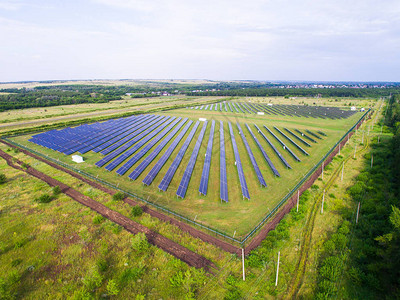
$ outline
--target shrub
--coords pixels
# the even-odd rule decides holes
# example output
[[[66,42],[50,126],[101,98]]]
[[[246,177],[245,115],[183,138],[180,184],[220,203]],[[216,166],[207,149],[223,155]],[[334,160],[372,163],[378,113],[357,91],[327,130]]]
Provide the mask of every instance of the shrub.
[[[101,286],[103,279],[103,277],[96,268],[92,268],[85,278],[83,278],[82,281],[87,290],[92,291]]]
[[[143,210],[139,205],[135,205],[134,207],[133,205],[131,212],[131,216],[136,217],[141,216],[143,212]]]
[[[126,196],[125,194],[121,192],[119,192],[115,193],[112,197],[113,201],[119,201],[123,200]]]
[[[132,248],[138,251],[143,251],[148,249],[150,245],[148,243],[146,235],[143,233],[137,233],[132,239]]]
[[[34,200],[37,202],[42,203],[48,203],[52,201],[53,199],[53,197],[48,194],[44,194]]]
[[[314,183],[311,187],[312,190],[318,190],[319,188],[319,186],[315,184]]]
[[[0,176],[0,184],[4,184],[7,180],[7,178],[5,174],[1,173]]]
[[[116,282],[113,279],[109,280],[109,281],[107,285],[107,291],[109,295],[118,295],[120,291]]]
[[[100,258],[97,262],[96,264],[97,266],[99,271],[104,272],[108,269],[108,263],[104,258]]]
[[[93,224],[97,224],[96,225],[100,224],[104,221],[104,217],[100,215],[96,215],[93,219]]]
[[[53,190],[53,195],[55,195],[55,196],[60,194],[61,192],[61,188],[59,186],[55,186],[54,188],[53,186],[52,192]]]

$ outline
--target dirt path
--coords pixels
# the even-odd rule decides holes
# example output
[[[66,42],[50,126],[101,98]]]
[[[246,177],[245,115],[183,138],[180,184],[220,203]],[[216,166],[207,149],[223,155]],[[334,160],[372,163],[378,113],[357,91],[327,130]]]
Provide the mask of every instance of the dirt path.
[[[169,216],[159,212],[145,205],[139,203],[129,198],[125,198],[124,201],[132,206],[136,205],[140,205],[144,212],[163,221],[171,224],[178,227],[183,231],[188,233],[194,237],[216,246],[227,252],[236,254],[241,255],[241,250],[240,248],[229,243],[221,240],[208,234],[201,231],[185,223],[177,220]],[[57,164],[47,160],[24,149],[15,146],[1,139],[0,141],[8,146],[19,149],[23,153],[43,162],[57,169],[69,174],[74,177],[90,185],[95,188],[107,193],[111,195],[115,194],[115,191],[105,187],[98,183],[82,176],[72,171]]]
[[[145,233],[149,243],[154,245],[186,263],[190,266],[198,268],[203,268],[208,271],[216,267],[211,261],[196,253],[151,230],[144,226],[133,221],[127,217],[82,194],[76,190],[61,182],[29,166],[25,168],[23,163],[1,150],[0,151],[0,157],[6,160],[8,165],[14,168],[25,172],[45,182],[51,186],[59,186],[62,192],[70,197],[74,200],[86,206],[100,214],[106,218],[125,228],[128,231],[134,234],[141,232]]]

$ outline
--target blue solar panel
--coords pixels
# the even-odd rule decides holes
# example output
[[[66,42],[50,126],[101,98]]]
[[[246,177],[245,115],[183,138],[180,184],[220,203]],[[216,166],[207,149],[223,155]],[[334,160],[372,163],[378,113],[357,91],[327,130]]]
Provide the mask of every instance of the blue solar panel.
[[[198,153],[203,139],[207,124],[207,121],[205,121],[199,136],[196,143],[188,164],[177,190],[176,195],[179,197],[184,198],[187,190],[188,186],[195,164],[197,160]]]
[[[156,148],[152,153],[145,158],[142,162],[128,177],[133,180],[135,180],[154,159],[161,151],[166,145],[181,128],[185,123],[186,123],[187,119],[186,117],[182,122],[177,125],[174,129]],[[150,149],[149,143],[141,152],[145,150]]]
[[[307,129],[306,128],[306,132],[310,134],[318,139],[323,139],[317,135],[309,130]]]
[[[117,127],[113,130],[108,132],[108,133],[103,135],[92,142],[87,146],[78,150],[79,153],[83,154],[113,139],[117,136],[119,136],[124,133],[128,131],[135,126],[136,123],[138,118],[135,119],[136,120],[126,123],[125,123],[121,126]],[[139,117],[140,120],[142,118],[140,117]]]
[[[228,202],[228,190],[227,181],[226,164],[225,147],[224,134],[223,123],[224,122],[220,121],[220,197],[222,201]]]
[[[265,135],[258,126],[254,124],[257,130],[267,142],[277,155],[286,167],[291,169],[291,167],[290,165],[281,154],[278,150],[272,143]]]
[[[288,151],[293,157],[296,160],[300,162],[301,161],[296,155],[289,147],[285,145],[285,143],[278,138],[269,128],[264,125],[264,128],[267,129],[268,132],[282,145],[284,150]]]
[[[152,140],[148,139],[148,144],[142,141],[132,148],[132,152],[134,148],[140,149],[139,145],[145,146],[140,150],[140,151],[131,158],[121,167],[115,172],[120,175],[124,175],[129,169],[145,155],[149,152],[151,148],[163,138],[181,119],[180,117],[179,117],[154,138]]]
[[[218,111],[218,103],[215,104],[215,109],[213,110]]]
[[[115,137],[103,144],[96,147],[97,148],[92,149],[92,151],[97,152],[99,152],[107,148],[112,145],[121,140],[130,134],[134,132],[139,128],[143,126],[148,123],[156,117],[153,115],[143,115],[142,118],[138,118],[137,122],[127,131],[122,134]]]
[[[273,164],[269,157],[260,143],[257,138],[253,133],[250,128],[246,123],[245,125],[256,143],[258,147],[263,155],[264,158],[274,174],[276,176],[280,177],[280,175],[278,171]]]
[[[199,191],[201,194],[206,195],[207,193],[209,177],[210,168],[212,152],[213,142],[215,123],[214,119],[212,122],[209,139],[207,148],[205,156],[205,158],[202,175],[200,184]]]
[[[114,128],[120,128],[120,127],[125,125],[127,121],[126,122],[126,119],[121,120],[120,118],[120,120],[113,122],[108,126],[102,130],[101,130],[96,133],[86,137],[86,139],[81,143],[75,143],[75,145],[69,149],[70,151],[68,152],[72,153],[78,151],[87,147],[101,139],[105,136],[115,131],[116,129]]]
[[[193,122],[193,121],[190,120],[189,122],[182,131],[175,139],[170,146],[159,160],[147,175],[142,182],[147,185],[150,185],[161,169],[169,158],[172,153],[187,131],[190,127]]]
[[[284,130],[286,130],[288,132],[294,137],[305,145],[309,147],[311,147],[311,145],[307,142],[301,138],[299,137],[290,130],[288,128],[284,128]]]
[[[228,122],[231,138],[234,151],[235,159],[235,164],[237,168],[239,179],[241,186],[242,194],[244,198],[250,199],[249,193],[242,166],[239,153],[235,139],[232,127],[230,122]]]
[[[165,175],[160,183],[158,187],[161,190],[166,191],[176,171],[179,166],[188,147],[200,123],[201,122],[197,121],[179,151],[176,157]]]
[[[233,110],[230,102],[228,102],[228,105],[231,112],[233,112]]]
[[[255,158],[252,151],[244,134],[244,133],[241,128],[239,123],[237,121],[237,126],[242,139],[244,143],[248,154],[254,169],[256,173],[258,179],[261,185],[262,186],[266,187],[267,185],[259,168]]]
[[[99,161],[95,163],[96,166],[101,167],[125,151],[147,135],[148,131],[152,131],[163,123],[169,118],[165,117],[160,117],[151,122],[147,125],[135,133],[135,137],[120,147],[119,146],[115,146],[116,148],[119,147],[118,149],[111,153],[107,155]],[[116,144],[120,143],[124,143],[125,142],[121,141]]]
[[[105,167],[106,170],[111,171],[141,148],[144,145],[160,132],[176,119],[176,117],[172,117],[167,120],[164,124],[157,128],[152,131],[150,129],[146,130],[143,134],[147,135],[131,148],[124,152],[119,156],[112,162]]]
[[[314,143],[317,143],[317,141],[312,138],[308,135],[297,129],[294,130],[297,132],[302,136]]]
[[[235,103],[233,102],[231,103],[234,108],[235,109],[238,114],[239,112],[239,111]]]
[[[297,148],[304,154],[306,155],[310,155],[295,142],[289,137],[276,127],[274,125],[274,129],[276,130],[287,139]]]
[[[152,118],[148,120],[145,124],[141,124],[139,125],[138,126],[134,132],[128,135],[100,152],[101,154],[106,155],[118,148],[122,146],[124,147],[128,146],[128,147],[132,146],[133,141],[137,142],[137,139],[133,139],[150,127],[159,122],[166,119],[166,117],[161,116],[157,116],[154,118]]]
[[[207,110],[209,106],[210,105],[206,105],[204,110]]]

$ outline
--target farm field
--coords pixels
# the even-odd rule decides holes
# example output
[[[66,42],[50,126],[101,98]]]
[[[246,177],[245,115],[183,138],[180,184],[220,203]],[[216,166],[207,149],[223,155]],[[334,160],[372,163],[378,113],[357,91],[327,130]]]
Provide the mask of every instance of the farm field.
[[[181,105],[185,103],[194,103],[204,101],[213,101],[224,97],[195,97],[173,96],[168,96],[149,98],[132,98],[129,96],[124,96],[124,99],[120,100],[111,101],[107,103],[91,103],[45,107],[22,109],[0,112],[0,132],[4,132],[10,130],[28,126],[44,124],[59,121],[100,116],[109,116],[120,113],[126,113],[145,110],[160,109],[170,105]]]
[[[356,122],[363,115],[358,112],[346,119],[335,120],[329,119],[297,117],[274,115],[239,114],[230,112],[208,111],[189,109],[177,109],[157,114],[161,116],[182,117],[196,122],[200,117],[216,121],[210,169],[210,176],[207,196],[199,195],[199,188],[211,125],[207,125],[204,136],[188,187],[187,192],[184,198],[177,198],[176,192],[200,133],[201,123],[194,136],[166,192],[160,192],[157,187],[173,161],[190,130],[186,132],[182,139],[150,186],[143,186],[142,181],[172,143],[173,139],[169,141],[159,154],[136,180],[129,180],[128,175],[160,144],[160,140],[122,176],[118,176],[115,171],[109,172],[95,165],[104,155],[90,151],[83,155],[85,160],[84,164],[74,165],[71,161],[71,157],[28,142],[29,136],[12,137],[13,141],[67,164],[100,178],[126,191],[134,193],[145,199],[174,211],[200,223],[239,238],[243,237],[262,220],[303,177],[336,143]],[[281,136],[280,137],[302,161],[297,161],[277,143],[271,134],[266,131],[263,125],[267,125],[276,135],[280,134],[272,127],[276,126],[283,132],[285,127],[293,132],[297,129],[303,131],[307,129],[313,132],[322,131],[327,135],[315,143],[310,143],[311,147],[302,146],[310,155],[306,156]],[[219,121],[223,122],[226,156],[226,163],[229,203],[220,200]],[[238,176],[229,129],[227,122],[231,122],[242,164],[250,196],[250,200],[243,199]],[[264,179],[267,184],[266,188],[261,187],[235,122],[240,125]],[[249,125],[258,140],[279,172],[281,177],[274,176],[257,145],[246,128],[245,123]],[[257,131],[253,124],[258,125],[261,130],[279,150],[292,169],[287,169],[265,140]]]

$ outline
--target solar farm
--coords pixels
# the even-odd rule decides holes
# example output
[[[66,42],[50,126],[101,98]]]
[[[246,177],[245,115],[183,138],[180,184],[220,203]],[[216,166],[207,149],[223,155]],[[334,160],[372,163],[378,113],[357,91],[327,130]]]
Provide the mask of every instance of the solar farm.
[[[137,115],[69,128],[48,131],[30,135],[12,137],[13,141],[109,183],[117,187],[202,224],[239,238],[248,234],[321,159],[362,116],[361,112],[332,107],[261,103],[232,100],[148,114]],[[84,162],[78,165],[70,161],[73,154],[83,155]]]

